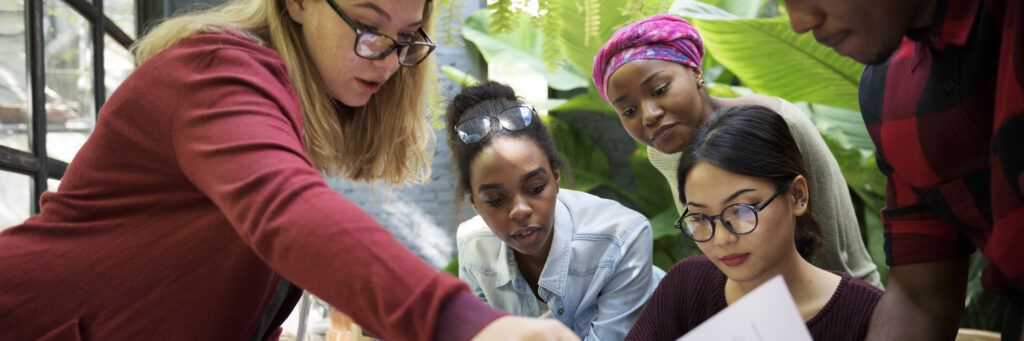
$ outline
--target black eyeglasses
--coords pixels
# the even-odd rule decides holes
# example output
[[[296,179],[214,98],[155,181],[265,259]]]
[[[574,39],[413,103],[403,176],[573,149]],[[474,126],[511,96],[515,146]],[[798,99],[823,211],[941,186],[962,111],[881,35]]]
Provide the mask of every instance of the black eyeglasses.
[[[514,131],[522,129],[530,125],[532,121],[535,110],[531,107],[524,105],[518,105],[504,109],[496,115],[492,116],[479,116],[466,119],[459,123],[455,128],[461,141],[468,144],[478,142],[492,131],[492,120],[497,119],[500,126],[507,130]]]
[[[350,17],[332,0],[325,0],[329,5],[355,32],[356,36],[354,48],[356,55],[366,59],[375,60],[380,60],[385,58],[397,49],[399,65],[409,67],[419,65],[436,47],[422,27],[416,32],[422,37],[421,41],[400,42],[390,37],[363,26]]]
[[[719,220],[726,229],[737,235],[745,235],[753,232],[758,222],[758,213],[771,203],[785,187],[780,187],[764,202],[756,206],[748,204],[734,204],[726,207],[720,214],[712,216],[701,214],[688,214],[688,207],[675,223],[675,228],[682,230],[688,237],[697,242],[704,242],[712,239],[715,231],[715,220]]]

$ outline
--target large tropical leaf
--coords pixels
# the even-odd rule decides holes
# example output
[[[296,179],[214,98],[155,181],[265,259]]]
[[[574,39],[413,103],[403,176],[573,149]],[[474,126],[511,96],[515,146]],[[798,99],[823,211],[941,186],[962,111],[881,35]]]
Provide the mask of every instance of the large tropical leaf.
[[[564,68],[557,68],[553,71],[549,70],[542,59],[544,42],[545,38],[540,32],[530,24],[530,17],[523,15],[517,17],[520,22],[512,32],[492,34],[490,28],[490,18],[491,10],[486,9],[479,11],[467,18],[462,30],[463,36],[469,41],[473,43],[487,62],[492,65],[524,63],[544,76],[551,88],[562,90],[569,90],[586,86],[590,83],[587,79]]]
[[[552,0],[558,8],[564,19],[561,33],[567,61],[578,74],[589,80],[592,78],[593,59],[602,45],[610,38],[614,31],[628,24],[630,18],[624,10],[627,4],[626,0]]]
[[[551,115],[546,115],[541,118],[554,139],[557,150],[564,156],[572,174],[573,183],[567,183],[563,177],[562,186],[585,192],[590,191],[598,187],[611,185],[609,164],[607,157],[597,143],[578,130],[574,129],[562,120]]]
[[[669,185],[662,174],[650,164],[647,154],[647,148],[641,144],[637,143],[637,147],[631,156],[630,161],[630,165],[635,179],[636,189],[631,196],[640,211],[649,217],[654,217],[662,213],[668,209],[675,211],[675,206]]]
[[[812,119],[839,165],[846,181],[871,210],[876,212],[880,211],[884,200],[886,179],[877,167],[874,152],[874,146],[863,123],[862,117],[858,112],[844,109],[815,104],[801,103],[796,105],[810,114]]]
[[[792,31],[786,18],[719,20],[691,18],[694,24],[702,35],[708,53],[738,77],[744,85],[759,93],[781,97],[793,102],[802,101],[812,102],[850,109],[859,110],[857,87],[863,66],[855,61],[837,54],[831,49],[819,44],[809,34],[797,35]]]
[[[556,112],[561,111],[565,112],[574,111],[581,111],[594,112],[616,117],[617,115],[612,107],[607,104],[600,95],[598,95],[593,87],[590,87],[588,92],[576,96],[555,107],[551,108],[551,111]]]

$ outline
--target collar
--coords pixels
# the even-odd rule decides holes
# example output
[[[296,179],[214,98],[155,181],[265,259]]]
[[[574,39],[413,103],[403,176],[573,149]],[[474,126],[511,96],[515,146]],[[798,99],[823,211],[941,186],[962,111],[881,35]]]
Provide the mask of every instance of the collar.
[[[982,0],[937,0],[935,17],[930,27],[908,32],[907,37],[912,40],[923,42],[933,49],[942,50],[949,46],[964,46],[967,42],[977,17]]]

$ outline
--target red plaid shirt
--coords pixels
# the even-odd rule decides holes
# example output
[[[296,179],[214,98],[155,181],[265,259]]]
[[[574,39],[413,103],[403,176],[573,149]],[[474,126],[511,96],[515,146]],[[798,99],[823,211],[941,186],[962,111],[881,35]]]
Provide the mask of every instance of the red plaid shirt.
[[[1024,46],[1024,7],[1018,0],[939,0],[935,23],[929,28],[907,34],[899,48],[886,63],[865,68],[860,87],[861,109],[870,134],[878,150],[878,165],[888,178],[886,204],[883,214],[887,263],[891,266],[948,260],[966,256],[979,247],[992,265],[984,273],[985,288],[997,292],[1012,288],[1024,288]]]

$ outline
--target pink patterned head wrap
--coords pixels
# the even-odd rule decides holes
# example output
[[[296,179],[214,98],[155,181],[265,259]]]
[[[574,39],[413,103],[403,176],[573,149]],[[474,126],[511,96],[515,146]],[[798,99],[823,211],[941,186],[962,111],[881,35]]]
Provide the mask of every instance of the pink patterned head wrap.
[[[599,93],[607,101],[606,87],[611,74],[623,65],[631,61],[641,59],[653,59],[671,61],[693,68],[701,68],[701,59],[704,53],[702,41],[698,32],[689,22],[677,16],[669,14],[658,14],[631,24],[618,30],[600,50],[594,59],[593,74],[593,79]]]

